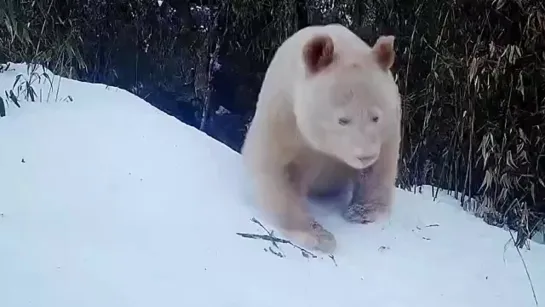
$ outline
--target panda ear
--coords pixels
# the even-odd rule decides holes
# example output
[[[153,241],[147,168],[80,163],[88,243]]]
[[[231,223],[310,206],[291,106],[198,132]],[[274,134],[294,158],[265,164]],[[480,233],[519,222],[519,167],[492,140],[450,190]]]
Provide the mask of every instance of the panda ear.
[[[315,74],[320,72],[327,67],[333,62],[334,56],[334,46],[333,41],[331,37],[327,35],[316,35],[306,43],[303,48],[303,54],[302,54],[304,63],[307,70],[310,74]]]
[[[395,37],[390,35],[391,36],[380,36],[372,48],[372,52],[375,58],[379,65],[382,69],[386,70],[390,69],[393,65],[395,58],[394,43]]]

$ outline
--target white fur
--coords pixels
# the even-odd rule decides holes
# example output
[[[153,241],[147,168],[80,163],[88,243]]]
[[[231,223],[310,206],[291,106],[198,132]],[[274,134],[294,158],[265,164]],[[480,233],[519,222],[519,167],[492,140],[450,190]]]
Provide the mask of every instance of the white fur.
[[[311,248],[332,252],[336,244],[333,235],[316,223],[307,210],[305,198],[309,193],[339,188],[349,181],[355,180],[363,186],[366,195],[360,201],[388,209],[392,204],[400,137],[400,101],[398,89],[389,70],[389,65],[378,60],[372,48],[344,26],[331,24],[326,26],[311,26],[298,31],[280,46],[268,67],[258,98],[255,115],[250,125],[242,151],[243,158],[256,187],[257,201],[275,217],[282,230],[292,239]],[[334,50],[333,61],[318,72],[310,72],[304,60],[303,50],[309,41],[324,35],[332,39]],[[366,176],[361,175],[365,170]]]

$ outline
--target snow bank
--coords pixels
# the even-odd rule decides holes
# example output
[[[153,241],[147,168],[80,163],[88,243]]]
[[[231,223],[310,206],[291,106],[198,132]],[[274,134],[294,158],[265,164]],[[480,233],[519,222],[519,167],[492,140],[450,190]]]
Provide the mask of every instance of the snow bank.
[[[253,217],[261,219],[249,198],[239,154],[195,129],[169,116],[124,90],[62,79],[56,101],[33,103],[21,101],[22,109],[8,107],[7,116],[0,119],[0,307],[38,307],[237,306],[303,306],[460,307],[485,306],[506,307],[535,305],[531,287],[520,256],[509,240],[509,232],[489,225],[461,210],[453,199],[444,195],[434,202],[428,189],[421,195],[398,190],[395,210],[389,221],[370,225],[349,225],[326,207],[313,208],[323,224],[336,235],[339,248],[334,258],[316,253],[317,258],[303,257],[299,250],[287,244],[272,249],[269,241],[240,237],[237,233],[266,234],[261,226],[251,221]],[[528,268],[538,300],[545,301],[545,246],[532,245],[532,250],[520,250]],[[26,74],[26,65],[12,65],[13,71],[0,73],[0,93],[11,88],[18,73]],[[46,81],[32,85],[37,92],[46,92],[50,84]]]

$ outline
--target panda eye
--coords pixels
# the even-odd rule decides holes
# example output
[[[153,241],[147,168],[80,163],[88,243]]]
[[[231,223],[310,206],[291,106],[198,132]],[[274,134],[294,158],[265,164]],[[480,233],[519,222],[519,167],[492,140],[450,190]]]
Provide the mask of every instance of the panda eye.
[[[340,118],[339,117],[338,123],[339,121],[339,124],[343,126],[347,125],[352,121],[348,118],[344,117]]]
[[[377,123],[379,121],[379,117],[378,116],[374,116],[371,118],[373,122]]]

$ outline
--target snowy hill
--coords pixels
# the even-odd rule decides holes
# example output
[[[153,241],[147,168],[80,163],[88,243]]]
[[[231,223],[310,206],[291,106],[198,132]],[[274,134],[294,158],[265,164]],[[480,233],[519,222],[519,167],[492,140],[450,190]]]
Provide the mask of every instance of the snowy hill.
[[[128,92],[99,84],[89,84],[55,77],[52,83],[55,87],[49,102],[44,101],[50,85],[46,78],[32,85],[42,103],[22,101],[20,109],[10,105],[0,123],[0,307],[95,307],[206,306],[247,307],[290,306],[473,307],[535,306],[532,290],[522,259],[526,263],[538,301],[545,305],[545,246],[533,244],[531,250],[520,250],[522,258],[512,244],[508,232],[488,225],[460,209],[454,199],[444,194],[434,201],[428,186],[421,195],[397,190],[397,202],[391,219],[381,224],[350,225],[324,207],[315,207],[319,220],[337,236],[338,248],[334,258],[321,254],[305,257],[296,247],[281,243],[275,248],[270,241],[243,237],[237,233],[266,235],[264,228],[273,229],[256,210],[248,193],[239,155],[219,142],[165,114]],[[24,75],[19,81],[27,80],[26,65],[12,65],[10,71],[0,73],[0,93],[11,90],[18,73]],[[252,221],[254,217],[263,223],[263,227]]]

